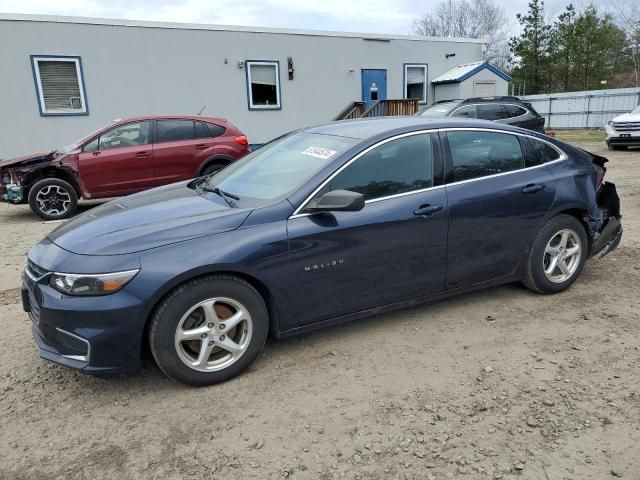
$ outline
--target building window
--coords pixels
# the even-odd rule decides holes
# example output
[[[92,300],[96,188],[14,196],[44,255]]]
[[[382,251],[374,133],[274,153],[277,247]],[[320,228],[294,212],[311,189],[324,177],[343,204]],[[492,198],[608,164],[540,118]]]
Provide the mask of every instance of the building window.
[[[427,64],[405,64],[404,69],[404,98],[409,99],[418,99],[419,103],[426,103],[427,99]]]
[[[275,61],[246,61],[247,81],[249,109],[281,109],[280,94],[279,62]]]
[[[86,115],[88,111],[84,89],[81,61],[79,57],[32,56],[32,65],[41,115]]]

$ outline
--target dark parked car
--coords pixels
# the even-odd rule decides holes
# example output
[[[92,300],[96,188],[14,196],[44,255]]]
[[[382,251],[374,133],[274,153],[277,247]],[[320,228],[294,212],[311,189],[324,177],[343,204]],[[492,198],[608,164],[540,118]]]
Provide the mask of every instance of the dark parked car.
[[[79,198],[94,199],[122,196],[158,186],[213,173],[248,153],[249,147],[247,137],[225,119],[197,116],[161,116],[133,118],[116,121],[69,146],[47,153],[0,161],[0,198],[11,203],[29,203],[32,210],[42,218],[48,220],[67,218],[74,213]]]
[[[450,100],[437,102],[418,111],[415,115],[429,118],[440,117],[458,117],[488,120],[528,129],[544,134],[545,119],[537,113],[530,103],[521,100],[514,96],[501,96],[499,97],[481,97],[462,100]]]
[[[215,175],[154,189],[105,204],[62,224],[29,252],[22,291],[24,308],[33,320],[33,334],[43,358],[94,374],[121,373],[139,368],[144,344],[148,344],[158,365],[171,378],[195,386],[227,380],[245,369],[259,353],[269,333],[276,338],[485,287],[519,281],[538,293],[562,292],[576,280],[588,257],[615,249],[622,233],[616,186],[604,181],[606,159],[536,133],[483,121],[399,117],[336,123],[295,132],[274,140]]]

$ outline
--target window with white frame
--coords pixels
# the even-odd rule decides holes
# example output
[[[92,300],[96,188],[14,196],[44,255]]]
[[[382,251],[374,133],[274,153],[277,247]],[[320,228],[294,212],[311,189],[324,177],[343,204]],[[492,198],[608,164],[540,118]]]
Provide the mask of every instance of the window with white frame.
[[[249,109],[280,109],[280,89],[279,64],[277,61],[246,61]]]
[[[80,57],[32,56],[32,65],[41,114],[46,115],[69,115],[88,114]]]
[[[404,85],[404,98],[409,99],[418,99],[419,103],[426,103],[427,99],[427,64],[407,64],[403,67],[405,68],[404,77],[405,84]]]

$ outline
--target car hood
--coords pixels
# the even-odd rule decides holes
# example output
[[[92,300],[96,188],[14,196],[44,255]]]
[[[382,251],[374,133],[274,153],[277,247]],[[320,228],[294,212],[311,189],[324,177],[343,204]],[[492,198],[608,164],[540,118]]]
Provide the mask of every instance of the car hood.
[[[46,152],[42,152],[23,156],[10,159],[0,160],[0,168],[12,167],[21,166],[26,166],[39,163],[51,161],[53,152],[50,151]]]
[[[158,188],[113,201],[97,207],[63,224],[47,236],[51,241],[62,248],[74,253],[88,255],[115,255],[133,253],[177,242],[236,229],[242,224],[252,210],[246,209],[230,208],[217,194],[204,192],[200,193],[187,186],[188,182],[180,183]]]
[[[612,121],[617,122],[640,122],[640,114],[625,113],[625,114],[620,115],[612,119]]]

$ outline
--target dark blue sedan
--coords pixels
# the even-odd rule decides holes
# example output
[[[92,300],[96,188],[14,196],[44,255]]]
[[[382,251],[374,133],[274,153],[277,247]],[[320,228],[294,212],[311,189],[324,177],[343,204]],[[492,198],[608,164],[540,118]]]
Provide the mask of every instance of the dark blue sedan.
[[[619,201],[614,185],[604,181],[606,159],[539,134],[490,122],[412,117],[334,123],[291,133],[275,140],[212,176],[159,188],[107,203],[60,226],[29,252],[22,291],[24,307],[33,322],[33,334],[43,358],[93,374],[121,374],[139,368],[146,342],[159,366],[171,378],[194,386],[222,382],[241,372],[256,358],[269,334],[277,338],[494,285],[519,281],[534,291],[547,294],[564,291],[577,279],[586,260],[594,254],[604,255],[617,246],[622,233]]]

